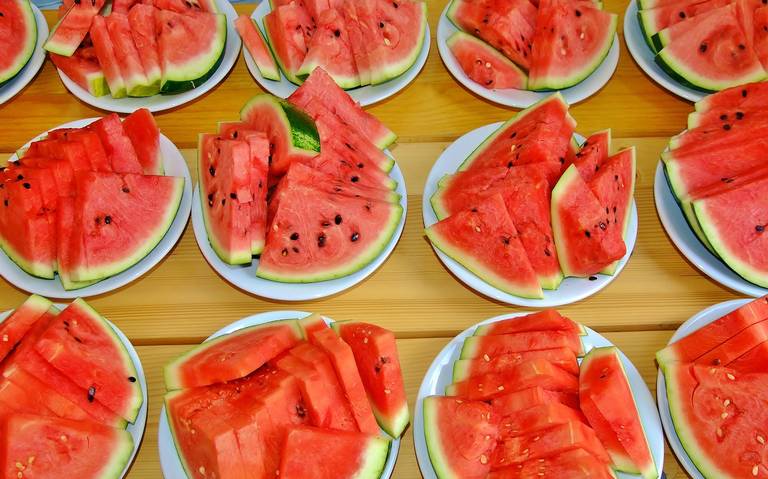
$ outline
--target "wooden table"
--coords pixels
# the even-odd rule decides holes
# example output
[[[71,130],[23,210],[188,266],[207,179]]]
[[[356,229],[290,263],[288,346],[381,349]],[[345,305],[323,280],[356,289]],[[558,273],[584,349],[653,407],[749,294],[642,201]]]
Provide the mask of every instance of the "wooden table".
[[[409,213],[403,237],[387,263],[361,285],[332,298],[297,304],[263,300],[240,291],[221,279],[202,258],[189,226],[172,254],[139,281],[88,301],[123,330],[138,348],[148,378],[150,398],[149,421],[141,451],[128,476],[132,479],[161,477],[157,451],[157,422],[163,391],[161,368],[168,361],[223,326],[249,314],[278,309],[295,309],[319,312],[340,320],[357,319],[376,323],[396,331],[409,396],[413,402],[423,375],[436,353],[459,331],[487,317],[519,310],[482,297],[459,283],[444,269],[422,234],[421,196],[428,171],[440,152],[455,138],[476,127],[511,117],[515,111],[486,102],[459,85],[444,68],[434,45],[437,20],[446,0],[428,0],[433,47],[424,70],[408,89],[369,109],[401,137],[393,151],[405,176],[409,194]],[[668,137],[684,128],[686,115],[693,107],[657,86],[638,69],[625,48],[622,37],[621,58],[615,75],[599,94],[571,108],[581,134],[612,127],[616,146],[635,144],[638,149],[638,177],[636,195],[640,224],[637,246],[627,267],[610,286],[597,295],[560,310],[604,334],[628,354],[654,392],[656,372],[653,356],[683,321],[705,307],[737,296],[702,275],[678,253],[664,232],[655,213],[652,191],[654,169]],[[0,151],[13,151],[38,133],[68,121],[104,114],[83,104],[65,90],[49,61],[34,81],[13,100],[0,107]],[[240,107],[252,96],[262,92],[240,59],[225,81],[196,102],[156,116],[162,131],[181,148],[192,166],[197,134],[215,130],[218,121],[237,118]],[[406,433],[394,477],[399,479],[419,477],[410,428]],[[14,308],[27,294],[0,280],[0,311]],[[687,477],[671,454],[667,454],[664,468],[668,478]],[[623,16],[626,0],[607,0],[606,9]],[[238,12],[250,12],[254,5],[237,5]],[[45,12],[50,25],[54,24],[54,12]]]

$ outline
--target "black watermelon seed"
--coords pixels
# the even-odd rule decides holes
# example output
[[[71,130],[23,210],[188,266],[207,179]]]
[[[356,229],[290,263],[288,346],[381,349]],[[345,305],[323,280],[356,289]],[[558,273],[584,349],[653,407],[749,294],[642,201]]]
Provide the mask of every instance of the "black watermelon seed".
[[[342,216],[337,214],[334,219],[334,221],[336,225],[340,225],[342,222]]]
[[[478,212],[477,208],[473,208],[472,207],[471,212],[476,213]]]
[[[582,156],[582,152],[580,152],[582,151],[578,152],[574,155],[578,158],[580,158]]]
[[[105,224],[109,225],[110,223],[111,225],[112,220],[111,216],[107,215],[104,219]]]
[[[679,13],[679,17],[682,19],[686,18],[686,13],[684,11],[680,11]]]
[[[551,255],[551,251],[547,248],[545,248],[544,251],[545,256],[550,257]]]
[[[299,404],[297,404],[295,409],[298,417],[302,418],[306,417],[306,415],[307,413],[305,408]]]
[[[299,238],[299,233],[295,232],[291,234],[290,239],[294,241],[298,240]]]
[[[607,207],[605,208],[606,214],[608,214],[610,213],[609,207]]]
[[[130,189],[126,186],[123,186],[122,188],[122,192],[126,193],[130,193]]]
[[[591,276],[588,278],[590,281],[594,281],[597,280],[597,277],[595,276]]]
[[[724,123],[723,128],[725,131],[729,131],[731,129],[731,125],[729,124],[725,124]]]
[[[330,226],[330,222],[326,221],[323,221],[321,224],[322,227],[326,227]]]
[[[493,80],[491,79],[487,80],[486,80],[485,84],[487,85],[491,85],[489,84],[493,83]]]
[[[564,157],[560,157],[559,160],[559,161],[562,165],[563,163],[564,165],[565,159]]]
[[[25,189],[30,189],[31,187],[30,183],[26,182],[22,184]]]
[[[238,137],[238,132],[239,131],[235,130],[232,135],[233,139],[237,139]]]
[[[336,37],[340,37],[340,30],[336,29],[335,31],[334,29],[334,36]]]
[[[4,206],[7,207],[9,203],[8,200],[9,199],[4,199]]]
[[[744,113],[740,111],[737,111],[735,115],[736,115],[737,120],[739,120],[743,119],[744,115]]]
[[[74,337],[75,341],[82,344],[82,340],[78,337]]]
[[[209,169],[209,173],[211,176],[215,176],[216,171],[214,167],[212,166],[210,166]]]
[[[317,244],[318,242],[318,247],[324,247],[326,242],[326,235],[322,233],[318,236]]]
[[[575,9],[575,14],[578,18],[579,17],[582,15],[581,11],[577,9],[576,11]]]
[[[741,94],[742,97],[745,98],[746,98],[748,93],[747,90],[748,89],[742,89]]]
[[[508,245],[509,245],[510,241],[510,238],[508,237],[502,237],[501,240],[503,244]]]
[[[511,168],[513,165],[512,161],[509,161],[507,164],[507,168]]]
[[[395,9],[399,8],[399,5],[395,2],[393,2],[393,6]]]
[[[101,223],[101,217],[96,217],[95,219],[95,223],[98,225],[102,224]]]
[[[234,193],[230,193],[230,198],[234,200],[235,199],[237,199],[237,194],[233,192]]]
[[[213,200],[214,196],[212,193],[208,195],[208,200]]]
[[[746,48],[744,44],[739,44],[738,47],[740,50],[744,50]]]
[[[721,178],[721,181],[725,183],[730,183],[734,181],[734,179],[732,178],[725,177]]]
[[[512,135],[511,133],[510,138],[515,138],[517,136],[517,132],[515,131],[516,132],[512,132]]]
[[[384,28],[384,23],[382,22],[379,23],[379,28],[383,28],[382,29]]]
[[[17,180],[21,181],[22,180],[24,179],[24,176],[20,174],[17,176]]]
[[[350,239],[351,239],[352,242],[356,242],[359,238],[359,233],[356,232],[352,234]]]
[[[591,236],[591,234],[589,230],[585,230],[585,236],[588,238],[592,237]]]
[[[129,378],[128,376],[128,381],[132,383],[135,383],[137,379],[135,377],[131,376]]]
[[[357,167],[360,169],[364,168],[364,164],[363,163],[359,163],[358,162]]]
[[[226,203],[226,198],[223,198],[221,201],[221,205],[224,206]]]
[[[619,179],[618,175],[614,175],[614,180],[617,181],[618,181],[618,177]]]
[[[614,206],[612,211],[614,212],[612,213],[616,213],[617,212],[617,208],[618,207]]]
[[[295,247],[292,247],[293,252],[295,253],[299,253],[299,249],[298,248],[294,246]]]
[[[357,176],[353,176],[351,179],[352,182],[355,183],[359,181],[359,177]]]
[[[765,231],[765,225],[756,225],[755,229],[756,231],[761,233]]]
[[[705,53],[707,49],[707,45],[706,43],[702,43],[699,48],[700,52]]]
[[[595,165],[595,171],[597,172],[599,169],[599,165]]]
[[[719,118],[724,121],[728,119],[728,115],[726,114],[721,114]]]
[[[95,398],[96,390],[94,386],[92,386],[88,389],[88,393],[87,397],[88,401],[92,403],[93,402]]]

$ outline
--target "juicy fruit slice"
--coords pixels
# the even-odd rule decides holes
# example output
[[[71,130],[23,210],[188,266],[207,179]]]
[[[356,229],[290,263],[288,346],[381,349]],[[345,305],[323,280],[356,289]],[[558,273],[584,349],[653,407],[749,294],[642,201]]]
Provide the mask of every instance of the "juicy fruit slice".
[[[476,336],[467,337],[461,350],[461,359],[478,358],[487,355],[492,358],[505,354],[543,350],[566,347],[577,356],[582,356],[584,352],[580,337],[577,333],[560,331],[535,331],[496,335]]]
[[[348,89],[360,86],[360,77],[354,62],[350,38],[347,31],[345,22],[341,13],[334,9],[326,9],[315,18],[315,30],[312,35],[305,58],[296,73],[298,77],[302,79],[308,77],[316,67],[322,67],[334,80],[341,88]]]
[[[539,13],[536,20],[536,31],[534,35],[528,85],[529,89],[536,90],[562,89],[575,85],[586,78],[597,69],[607,55],[613,43],[617,26],[617,15],[608,13],[583,3],[575,3],[559,0],[543,0],[539,5]]]
[[[728,2],[721,0],[698,1],[696,0],[683,0],[665,5],[661,5],[657,7],[640,10],[637,15],[647,42],[655,51],[658,45],[655,45],[652,39],[655,34],[675,24],[680,23],[695,16],[727,4]]]
[[[566,160],[565,168],[574,163],[580,174],[585,181],[589,182],[595,174],[599,171],[600,167],[607,159],[609,154],[611,141],[611,130],[603,130],[588,137],[580,147],[579,150],[569,154]]]
[[[372,478],[379,477],[384,469],[389,449],[389,441],[384,438],[357,432],[332,431],[304,426],[295,428],[288,433],[281,457],[280,478],[295,479],[314,477],[319,479],[356,478]],[[344,457],[344,461],[330,471],[326,466],[328,452],[335,457]],[[322,451],[316,448],[318,444],[323,444]]]
[[[268,79],[278,81],[280,80],[280,72],[273,56],[256,22],[247,15],[241,14],[235,22],[235,27],[242,38],[244,45],[254,60],[262,76]]]
[[[95,53],[102,70],[111,94],[113,98],[121,98],[127,95],[126,83],[122,76],[116,54],[115,47],[110,38],[107,28],[105,19],[98,15],[93,18],[89,33],[94,46]]]
[[[0,363],[22,339],[38,320],[49,311],[55,313],[56,310],[52,303],[43,297],[33,294],[28,298],[7,317],[0,321]]]
[[[512,466],[500,468],[490,473],[486,478],[491,479],[523,479],[531,477],[545,477],[579,479],[611,479],[616,476],[606,465],[584,449],[576,448],[556,455],[523,462]]]
[[[578,379],[573,375],[543,359],[534,359],[522,363],[507,371],[499,373],[491,373],[471,377],[463,381],[449,385],[446,389],[446,395],[464,397],[474,400],[486,400],[512,392],[533,387],[540,387],[547,390],[574,393],[578,391]]]
[[[581,422],[586,424],[586,419],[579,409],[574,409],[556,401],[545,404],[540,404],[532,405],[524,410],[514,411],[507,411],[497,408],[502,417],[500,423],[500,434],[502,438],[514,437],[546,429],[550,427],[571,422]],[[492,400],[492,403],[497,400]]]
[[[768,103],[768,83],[762,82],[754,82],[747,84],[731,87],[712,95],[707,96],[695,103],[695,109],[697,113],[701,113],[714,112],[720,109],[727,108],[740,108],[745,109],[766,106]]]
[[[144,174],[151,175],[161,175],[164,173],[163,160],[160,148],[160,133],[156,123],[150,111],[145,108],[141,108],[136,110],[125,118],[123,122],[123,128],[125,133],[130,140],[136,152],[137,158],[142,167]]]
[[[568,318],[563,316],[556,309],[547,309],[542,311],[525,315],[508,318],[477,326],[473,334],[476,336],[508,334],[533,331],[565,331],[574,332],[580,335],[586,335],[586,331],[582,325]]]
[[[54,415],[47,408],[39,396],[29,397],[28,393],[15,384],[7,380],[0,380],[0,409],[6,408],[15,413],[26,413],[41,416],[49,416]]]
[[[481,401],[469,401],[452,397],[436,396],[425,397],[423,404],[424,430],[430,460],[439,478],[460,477],[470,479],[484,479],[490,471],[490,460],[498,434],[497,419],[491,406]]]
[[[624,367],[617,348],[613,347],[592,349],[583,360],[579,380],[579,390],[582,409],[618,470],[635,474],[640,473],[645,479],[655,479],[658,475],[647,438],[645,434]]]
[[[130,139],[127,135],[120,118],[114,113],[101,118],[88,126],[88,130],[97,133],[107,156],[111,164],[112,170],[118,173],[132,173],[141,174],[143,169]]]
[[[51,321],[34,346],[36,351],[49,363],[82,388],[88,391],[88,397],[91,401],[95,399],[130,422],[135,421],[143,401],[143,397],[134,364],[124,345],[108,322],[81,299],[77,299]]]
[[[4,477],[17,477],[21,470],[16,466],[21,464],[23,468],[23,475],[30,477],[78,477],[91,474],[95,477],[119,477],[128,463],[134,446],[131,435],[127,431],[84,421],[74,421],[60,418],[44,417],[22,414],[13,414],[0,419],[0,429],[4,438],[13,438],[13,441],[3,441],[0,456],[5,458],[2,473]]]
[[[257,276],[281,282],[312,282],[342,277],[358,271],[369,264],[377,257],[390,241],[402,216],[402,205],[385,202],[336,196],[308,187],[298,186],[282,193],[280,204],[267,236],[266,245],[260,259]]]
[[[552,192],[552,215],[554,238],[562,271],[565,276],[589,276],[599,272],[624,256],[626,252],[626,246],[621,236],[623,231],[620,226],[614,223],[609,223],[610,213],[606,213],[600,202],[581,177],[576,167],[572,165],[563,174]]]
[[[519,411],[524,411],[534,406],[555,403],[559,403],[569,407],[575,410],[579,410],[579,401],[578,394],[547,390],[546,389],[536,386],[517,391],[497,397],[491,400],[491,404],[495,410],[500,411],[507,415]]]
[[[695,360],[695,363],[714,366],[727,365],[752,349],[768,340],[768,323],[764,320],[746,328],[710,351]]]
[[[43,47],[47,51],[65,56],[71,56],[82,42],[88,33],[93,20],[103,5],[103,1],[97,2],[84,2],[73,4],[59,20],[53,28],[46,42]]]
[[[68,57],[52,53],[48,54],[56,67],[79,86],[95,97],[103,96],[109,93],[109,88],[103,71],[96,56],[94,47],[85,48],[81,47],[72,56]]]
[[[491,373],[502,373],[513,369],[521,363],[534,359],[544,359],[570,373],[576,375],[580,371],[576,356],[569,348],[557,348],[533,351],[527,351],[503,354],[492,357],[484,353],[482,357],[469,359],[459,359],[454,362],[453,373],[453,381],[456,382],[464,380],[470,377]]]
[[[332,327],[351,348],[364,386],[374,414],[382,429],[395,438],[400,437],[410,420],[409,412],[401,367],[394,334],[390,331],[371,324],[359,322],[333,322]]]
[[[541,298],[543,294],[538,279],[521,242],[516,228],[507,212],[504,202],[499,193],[481,202],[474,208],[457,213],[427,228],[426,233],[433,245],[464,266],[483,280],[505,292],[522,297]]]
[[[226,18],[223,14],[201,13],[180,14],[161,9],[158,14],[158,22],[161,26],[157,41],[163,73],[161,93],[175,94],[190,90],[205,83],[217,69],[224,55],[227,31]]]
[[[2,22],[0,22],[0,50],[4,52],[0,61],[0,85],[14,78],[28,62],[32,55],[37,41],[37,29],[36,22],[29,0],[3,0],[0,6],[3,12]]]
[[[768,364],[768,342],[763,342],[729,363],[726,364],[726,366],[737,371],[745,374],[748,373],[762,373],[766,372],[766,364]]]
[[[49,387],[44,383],[22,369],[15,364],[9,364],[4,367],[2,374],[9,381],[14,384],[27,396],[27,391],[33,390],[38,392],[41,401],[47,410],[55,416],[68,419],[81,420],[87,420],[91,419],[88,413]]]
[[[148,86],[145,93],[154,94],[159,92],[163,72],[159,54],[159,47],[157,42],[158,30],[155,19],[156,9],[150,5],[136,4],[127,13],[131,36],[147,81]]]
[[[458,30],[446,42],[464,72],[469,78],[485,88],[492,89],[525,89],[527,84],[527,75],[499,52],[483,41]]]
[[[111,39],[122,77],[125,83],[128,96],[150,96],[159,92],[161,79],[157,78],[155,83],[151,85],[144,71],[139,54],[134,43],[127,15],[115,12],[106,17],[107,30]]]
[[[297,75],[306,55],[308,48],[308,41],[314,29],[314,25],[311,18],[306,10],[302,5],[293,2],[279,6],[264,17],[264,25],[266,34],[278,65],[287,79],[296,84],[301,83]]]
[[[165,366],[164,375],[166,387],[169,390],[201,386],[237,379],[246,376],[274,357],[296,345],[301,338],[301,330],[295,320],[273,322],[242,329],[205,342],[186,353]]]

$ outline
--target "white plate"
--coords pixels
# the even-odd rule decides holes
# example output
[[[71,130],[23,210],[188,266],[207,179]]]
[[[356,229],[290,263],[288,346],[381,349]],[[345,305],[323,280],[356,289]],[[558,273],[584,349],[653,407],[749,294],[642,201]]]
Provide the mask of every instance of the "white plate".
[[[671,448],[684,468],[693,479],[705,479],[688,456],[678,437],[673,424],[668,403],[665,378],[661,370],[659,370],[657,380],[657,398],[662,424]],[[696,314],[681,325],[671,338],[668,344],[671,344],[753,300],[750,299],[741,299],[724,302],[714,305]]]
[[[0,88],[0,105],[9,100],[21,91],[26,85],[30,83],[42,66],[45,60],[45,52],[42,47],[47,39],[49,32],[46,20],[39,8],[30,2],[36,22],[37,30],[37,42],[34,50],[28,62],[16,76],[1,87]]]
[[[646,42],[637,17],[638,9],[636,0],[631,0],[627,8],[624,19],[624,36],[628,49],[635,61],[645,73],[657,83],[674,94],[690,101],[695,102],[703,98],[707,93],[685,86],[680,83],[664,71],[654,60],[655,55]]]
[[[140,447],[146,427],[146,422],[148,406],[147,387],[146,380],[142,364],[139,356],[131,343],[121,330],[114,325],[111,321],[106,320],[126,348],[135,368],[137,372],[143,400],[136,419],[134,423],[129,423],[126,429],[132,437],[134,446],[130,458],[122,472],[121,477],[125,477]],[[11,314],[14,310],[9,310],[4,312],[0,313],[0,323]],[[55,306],[62,310],[68,305],[56,303]]]
[[[347,90],[349,95],[362,106],[366,106],[376,103],[396,94],[414,80],[426,62],[428,56],[430,44],[430,29],[428,24],[425,31],[425,36],[422,48],[414,64],[405,72],[397,77],[379,85],[370,85]],[[249,71],[262,88],[279,97],[287,98],[299,87],[286,79],[281,70],[280,75],[280,81],[275,81],[264,78],[260,73],[250,53],[243,46],[243,55]],[[262,0],[250,17],[255,20],[262,33],[264,33],[263,18],[271,11],[270,0]]]
[[[407,196],[405,180],[396,162],[389,175],[398,183],[396,192],[401,195],[401,204],[403,211],[400,221],[390,241],[381,253],[369,264],[360,270],[350,275],[332,280],[309,283],[283,283],[260,278],[255,275],[259,262],[255,257],[250,265],[229,265],[220,259],[209,243],[202,214],[199,192],[199,183],[195,188],[192,206],[192,222],[196,240],[204,257],[217,273],[237,287],[254,295],[277,300],[290,301],[301,301],[318,299],[338,293],[352,287],[361,282],[375,271],[388,257],[394,249],[403,231],[407,212]],[[391,157],[389,150],[384,150]]]
[[[672,241],[685,257],[701,271],[715,281],[740,293],[754,297],[760,297],[768,294],[768,289],[760,287],[744,279],[732,270],[704,246],[691,229],[667,181],[662,161],[659,161],[655,174],[654,187],[655,204],[661,222]]]
[[[417,460],[424,479],[438,479],[430,461],[424,434],[423,401],[425,397],[433,395],[444,395],[445,387],[452,383],[453,362],[459,358],[462,346],[465,339],[473,334],[477,326],[491,323],[504,319],[526,315],[530,312],[520,312],[487,319],[465,330],[449,342],[438,354],[428,370],[421,384],[416,402],[413,431]],[[640,414],[640,418],[660,477],[662,476],[664,453],[664,443],[662,427],[653,397],[639,372],[623,352],[619,353],[628,377],[631,389]],[[613,344],[600,334],[585,326],[588,335],[582,337],[585,353],[594,347],[614,346]],[[642,476],[617,472],[618,479],[640,478]]]
[[[161,468],[165,479],[188,479],[175,447],[169,427],[165,406],[163,406],[160,413],[158,429],[158,443]],[[300,311],[273,311],[253,315],[234,322],[211,335],[206,341],[244,328],[277,320],[292,319],[299,319],[310,315],[311,313]],[[380,479],[388,479],[393,472],[400,446],[400,438],[391,440],[391,445],[386,463]],[[330,324],[328,318],[323,319]]]
[[[569,277],[564,279],[557,290],[544,290],[544,299],[523,298],[506,293],[492,286],[435,247],[433,247],[437,255],[450,272],[472,289],[486,296],[505,303],[531,307],[554,307],[579,301],[600,291],[616,278],[626,265],[634,249],[638,228],[636,205],[634,199],[626,240],[627,253],[620,261],[614,275],[597,274],[593,276],[595,279]],[[439,221],[429,201],[437,189],[437,182],[445,175],[454,173],[472,151],[503,124],[499,122],[478,128],[464,135],[447,147],[434,164],[426,181],[423,198],[423,220],[426,228]],[[584,138],[576,135],[578,142],[583,142]]]
[[[148,97],[128,97],[116,99],[109,94],[99,97],[95,97],[78,85],[59,69],[59,75],[66,88],[80,100],[92,106],[103,110],[121,113],[131,113],[138,108],[146,108],[153,112],[158,112],[174,108],[192,101],[200,97],[212,89],[222,81],[236,62],[241,44],[240,38],[233,26],[238,14],[228,0],[215,0],[220,12],[226,15],[227,35],[222,61],[211,77],[200,86],[188,91],[179,94],[169,95],[156,95]]]
[[[491,89],[485,88],[472,80],[466,75],[447,45],[448,38],[454,33],[460,30],[446,17],[450,2],[443,11],[439,19],[437,34],[437,44],[440,55],[449,72],[465,87],[474,93],[486,99],[502,105],[519,108],[525,108],[551,95],[553,91],[541,92],[513,89]],[[610,79],[617,67],[619,56],[619,39],[617,34],[606,57],[596,70],[585,79],[572,87],[560,90],[568,104],[572,105],[589,97],[598,92]]]
[[[190,214],[192,198],[192,187],[190,174],[185,161],[179,150],[168,138],[160,134],[160,146],[166,175],[184,177],[184,189],[180,204],[174,220],[163,238],[151,252],[132,267],[116,275],[84,288],[68,291],[64,289],[57,275],[54,279],[37,278],[24,272],[0,249],[0,275],[15,286],[28,292],[51,298],[67,298],[88,297],[106,293],[128,284],[148,272],[166,256],[177,242],[183,232]],[[99,118],[91,118],[69,122],[53,128],[79,128],[89,124]],[[28,146],[31,142],[44,137],[47,131],[24,145]],[[17,160],[15,153],[9,160]]]

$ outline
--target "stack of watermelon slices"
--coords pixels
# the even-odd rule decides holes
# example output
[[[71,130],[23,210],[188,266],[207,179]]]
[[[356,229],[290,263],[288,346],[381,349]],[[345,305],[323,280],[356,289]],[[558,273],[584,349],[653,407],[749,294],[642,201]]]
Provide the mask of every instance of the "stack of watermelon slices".
[[[223,58],[227,34],[226,17],[217,12],[215,1],[196,2],[177,0],[157,0],[145,2],[126,0],[115,2],[107,13],[103,0],[81,1],[65,1],[59,12],[60,18],[44,46],[57,68],[90,94],[96,97],[111,94],[113,98],[151,96],[157,94],[175,94],[185,92],[203,84],[215,71]]]
[[[668,181],[692,230],[705,246],[744,279],[763,287],[768,287],[768,203],[764,200],[768,186],[768,145],[764,133],[768,128],[766,109],[768,105],[768,83],[754,83],[731,88],[707,97],[696,104],[696,111],[689,115],[688,129],[672,138],[666,151],[661,154]]]
[[[768,298],[762,296],[705,325],[657,352],[656,357],[665,378],[667,399],[674,427],[681,444],[703,477],[710,479],[722,479],[759,477],[767,472],[762,454],[765,447],[766,402],[768,398]]]
[[[274,60],[289,81],[300,85],[317,67],[322,68],[344,89],[381,84],[406,72],[415,62],[422,50],[427,26],[425,2],[417,0],[356,0],[318,1],[270,0],[271,12],[264,17],[263,22],[273,58],[256,23],[242,15],[237,26],[246,46],[264,77],[273,80],[281,79]]]
[[[49,131],[45,138],[31,143],[28,148],[18,152],[19,159],[8,164],[0,173],[0,247],[22,270],[34,276],[53,280],[56,271],[65,289],[78,289],[124,271],[145,257],[165,235],[176,215],[182,196],[184,181],[182,177],[163,176],[159,131],[150,112],[141,108],[121,121],[115,113],[100,119],[83,128],[68,128]]]
[[[587,277],[600,273],[615,274],[617,263],[626,253],[625,238],[631,211],[636,167],[634,148],[625,149],[610,157],[610,131],[601,131],[588,138],[580,148],[572,140],[575,122],[568,112],[568,106],[558,93],[523,111],[500,127],[479,146],[461,165],[457,173],[441,178],[431,202],[439,222],[426,228],[426,234],[436,247],[493,286],[512,295],[533,298],[543,298],[543,289],[557,290],[564,276]]]
[[[0,87],[17,76],[30,60],[37,44],[37,29],[36,20],[29,0],[0,0],[0,10],[3,14],[0,18],[0,49],[3,53],[0,57]]]
[[[257,276],[275,281],[304,283],[327,280],[352,274],[372,262],[389,243],[401,219],[400,196],[393,191],[398,185],[388,174],[395,162],[381,149],[395,140],[394,134],[361,108],[319,67],[287,101],[268,95],[256,96],[242,108],[240,122],[220,122],[218,134],[201,134],[198,155],[201,206],[209,242],[221,260],[229,264],[249,264],[253,255],[260,255]]]
[[[165,381],[169,391],[165,397],[166,414],[179,457],[190,477],[271,479],[277,477],[285,479],[379,479],[387,460],[391,438],[399,438],[409,423],[409,413],[394,334],[377,326],[360,322],[334,322],[331,329],[321,315],[312,315],[300,320],[281,320],[244,328],[205,342],[166,366]],[[379,425],[388,435],[381,435]]]
[[[608,53],[614,41],[617,25],[617,15],[602,11],[601,2],[578,0],[516,0],[501,2],[494,0],[452,0],[447,15],[460,31],[453,34],[446,42],[464,72],[475,82],[488,89],[526,89],[535,91],[565,89],[582,81],[598,68]]]
[[[0,475],[5,478],[46,477],[120,478],[134,451],[133,437],[125,429],[127,423],[135,422],[143,402],[143,395],[135,366],[125,346],[118,338],[111,325],[84,301],[79,298],[61,311],[43,297],[32,295],[8,317],[0,321],[0,462]]]
[[[638,0],[638,18],[647,43],[654,53],[656,62],[673,77],[688,86],[705,91],[718,91],[748,82],[760,81],[768,77],[768,7],[760,0]]]
[[[553,310],[502,320],[477,327],[474,334],[465,340],[458,360],[453,363],[453,383],[446,387],[446,396],[428,396],[423,401],[425,437],[431,462],[438,478],[488,479],[546,477],[576,479],[607,479],[615,477],[611,470],[641,475],[646,479],[656,479],[658,474],[619,353],[615,347],[593,348],[579,365],[577,358],[584,355],[581,336],[586,334],[583,327]]]

